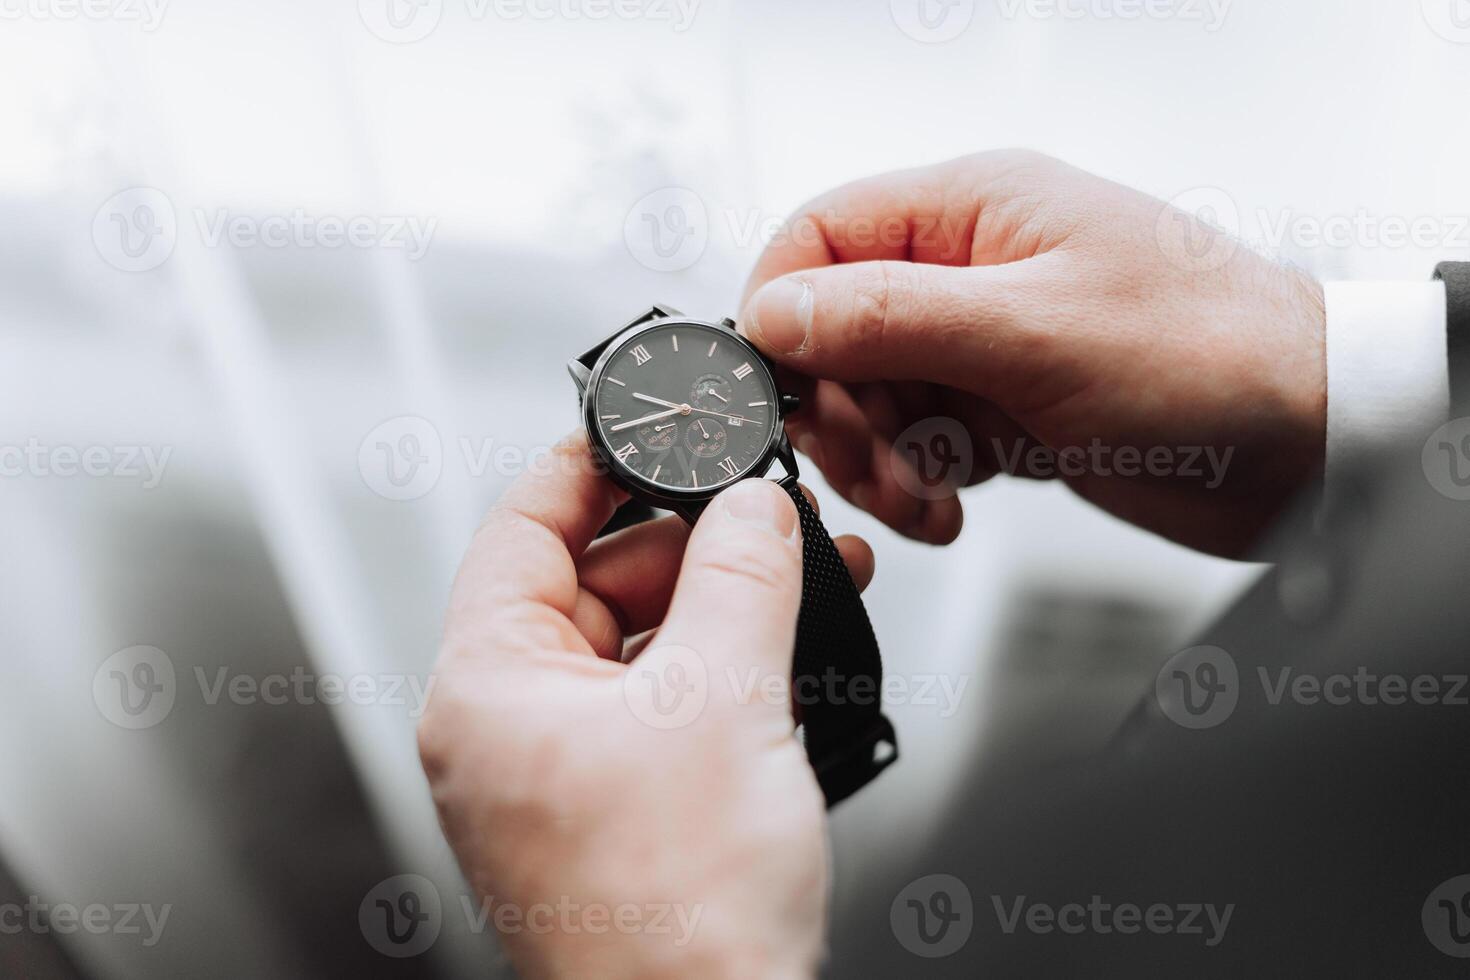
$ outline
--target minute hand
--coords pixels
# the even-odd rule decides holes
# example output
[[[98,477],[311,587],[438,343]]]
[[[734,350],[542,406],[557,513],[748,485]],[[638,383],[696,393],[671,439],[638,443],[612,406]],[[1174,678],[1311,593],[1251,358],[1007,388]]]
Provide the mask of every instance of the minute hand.
[[[635,392],[632,397],[650,403],[677,409],[681,411],[689,411],[702,413],[742,423],[763,424],[758,420],[742,416],[731,415],[686,404],[682,405],[656,398],[640,393]]]

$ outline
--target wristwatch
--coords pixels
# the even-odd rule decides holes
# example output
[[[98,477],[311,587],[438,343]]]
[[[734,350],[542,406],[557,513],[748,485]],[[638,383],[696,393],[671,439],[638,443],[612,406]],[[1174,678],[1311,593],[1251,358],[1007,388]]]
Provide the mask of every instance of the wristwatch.
[[[861,788],[897,759],[897,735],[881,709],[882,669],[878,645],[861,597],[838,550],[797,484],[798,467],[782,420],[800,407],[797,397],[780,392],[770,363],[724,319],[718,325],[689,318],[666,306],[655,306],[567,364],[577,385],[589,443],[613,481],[644,506],[672,511],[691,524],[718,492],[741,480],[764,477],[777,460],[787,474],[779,481],[798,509],[803,539],[803,591],[793,663],[793,696],[800,706],[804,744],[829,808]]]

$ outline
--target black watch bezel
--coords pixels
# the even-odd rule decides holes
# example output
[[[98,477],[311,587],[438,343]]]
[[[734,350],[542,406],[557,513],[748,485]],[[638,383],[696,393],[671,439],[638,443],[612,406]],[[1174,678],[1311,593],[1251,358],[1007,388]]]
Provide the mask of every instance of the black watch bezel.
[[[635,498],[658,508],[673,511],[692,521],[714,496],[740,480],[766,477],[773,462],[780,460],[789,477],[798,475],[794,456],[784,426],[788,397],[779,388],[772,365],[763,354],[735,330],[730,322],[713,323],[682,315],[655,317],[632,325],[610,338],[602,348],[583,383],[579,371],[572,371],[581,389],[582,421],[594,454],[615,484]],[[653,485],[619,463],[595,419],[595,396],[607,366],[614,356],[635,338],[651,330],[683,325],[717,332],[741,346],[750,356],[750,362],[763,371],[772,391],[776,393],[770,434],[757,462],[739,479],[710,488],[680,490]]]

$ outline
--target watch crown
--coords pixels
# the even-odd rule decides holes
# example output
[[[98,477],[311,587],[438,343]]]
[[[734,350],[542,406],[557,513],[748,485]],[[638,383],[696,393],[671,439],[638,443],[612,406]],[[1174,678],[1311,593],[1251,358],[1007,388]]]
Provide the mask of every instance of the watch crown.
[[[780,405],[783,414],[794,413],[800,409],[801,401],[799,396],[790,394],[783,394],[780,398]]]
[[[726,316],[720,321],[721,325],[731,330],[735,330],[736,326],[735,320]]]

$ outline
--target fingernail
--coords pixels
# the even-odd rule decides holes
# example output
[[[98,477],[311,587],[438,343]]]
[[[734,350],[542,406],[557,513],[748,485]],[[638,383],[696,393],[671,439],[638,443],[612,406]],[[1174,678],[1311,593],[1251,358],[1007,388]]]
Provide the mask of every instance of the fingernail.
[[[751,304],[745,323],[747,336],[770,352],[782,354],[799,354],[810,350],[814,303],[814,294],[810,283],[798,277],[785,277],[769,283],[760,289]]]
[[[797,526],[797,515],[794,505],[784,491],[768,480],[751,479],[737,484],[719,496],[727,514],[740,521],[757,526],[783,539],[793,539]]]

